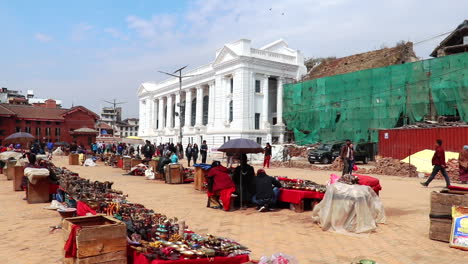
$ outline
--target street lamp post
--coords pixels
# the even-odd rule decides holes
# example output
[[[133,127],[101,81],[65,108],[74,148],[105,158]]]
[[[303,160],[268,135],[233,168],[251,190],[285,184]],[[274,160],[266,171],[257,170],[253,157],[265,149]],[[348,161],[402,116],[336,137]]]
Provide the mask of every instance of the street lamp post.
[[[182,82],[183,78],[192,77],[197,76],[195,75],[188,75],[182,76],[182,70],[183,70],[189,65],[187,65],[174,71],[172,74],[167,72],[159,71],[158,72],[174,77],[179,79],[179,97],[180,99],[178,104],[179,110],[178,114],[179,116],[179,133],[180,143],[182,144],[183,137],[182,124],[182,107],[185,107],[185,103],[181,103],[182,95]],[[177,75],[175,74],[178,73]]]

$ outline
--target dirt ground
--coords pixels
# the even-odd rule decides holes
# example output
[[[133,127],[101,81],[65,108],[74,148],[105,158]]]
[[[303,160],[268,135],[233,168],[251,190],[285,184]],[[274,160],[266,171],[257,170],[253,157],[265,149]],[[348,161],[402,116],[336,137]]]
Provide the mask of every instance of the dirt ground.
[[[429,193],[444,186],[443,181],[434,181],[429,189],[419,186],[419,179],[377,175],[383,188],[380,195],[386,209],[387,223],[379,226],[377,232],[363,236],[351,236],[322,231],[319,226],[311,222],[310,212],[299,213],[286,209],[268,213],[259,213],[253,209],[228,212],[206,208],[206,195],[193,189],[193,184],[175,185],[167,185],[159,181],[147,181],[143,177],[123,176],[121,169],[114,169],[100,164],[96,167],[69,166],[65,157],[56,157],[53,162],[59,166],[65,166],[79,173],[81,177],[104,181],[115,181],[114,188],[127,192],[130,201],[141,203],[159,212],[185,219],[191,229],[199,233],[209,233],[234,239],[249,247],[252,251],[252,259],[258,259],[262,256],[282,252],[296,257],[300,263],[349,263],[354,259],[359,257],[377,260],[379,264],[448,263],[466,263],[468,252],[449,248],[447,243],[433,241],[428,238],[429,222]],[[0,174],[0,263],[23,264],[35,264],[62,263],[63,238],[60,229],[49,234],[49,226],[60,224],[60,215],[56,212],[43,209],[47,204],[28,204],[22,200],[24,192],[13,192],[12,183]],[[330,172],[312,171],[305,169],[274,168],[266,170],[269,175],[310,179],[322,184],[328,180]]]

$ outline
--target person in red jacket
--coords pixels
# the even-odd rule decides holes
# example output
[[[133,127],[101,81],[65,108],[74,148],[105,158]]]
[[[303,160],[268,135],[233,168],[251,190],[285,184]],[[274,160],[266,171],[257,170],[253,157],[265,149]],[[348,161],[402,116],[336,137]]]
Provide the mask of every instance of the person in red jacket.
[[[447,167],[445,160],[445,152],[443,148],[442,147],[442,140],[437,138],[436,142],[436,146],[434,155],[432,159],[433,170],[431,175],[426,182],[421,182],[421,185],[427,187],[430,183],[435,177],[439,171],[441,171],[444,178],[445,178],[447,188],[449,185],[450,187],[450,180],[445,168]]]
[[[230,210],[231,195],[236,191],[235,185],[233,181],[229,175],[229,170],[225,167],[221,165],[219,161],[213,161],[212,165],[207,174],[208,188],[207,194],[209,198],[209,203],[212,201],[216,204],[218,204],[217,197],[221,200],[223,206],[222,207],[219,205],[213,208],[220,209],[224,207],[225,212]],[[208,208],[210,206],[208,203]]]

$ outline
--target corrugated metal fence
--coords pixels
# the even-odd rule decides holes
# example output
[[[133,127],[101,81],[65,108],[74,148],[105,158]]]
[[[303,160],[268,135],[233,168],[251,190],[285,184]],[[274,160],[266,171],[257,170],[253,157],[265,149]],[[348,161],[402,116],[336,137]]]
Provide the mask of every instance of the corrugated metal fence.
[[[460,152],[464,145],[468,145],[468,126],[466,127],[451,127],[429,128],[399,129],[379,130],[379,148],[378,152],[380,156],[386,157],[390,157],[398,159],[402,159],[416,152],[426,149],[434,149],[436,139],[443,139],[443,148],[448,151]]]

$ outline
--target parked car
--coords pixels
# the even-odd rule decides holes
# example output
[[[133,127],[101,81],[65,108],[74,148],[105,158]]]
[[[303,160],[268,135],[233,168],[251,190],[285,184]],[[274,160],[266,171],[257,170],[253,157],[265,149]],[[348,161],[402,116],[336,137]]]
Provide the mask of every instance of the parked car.
[[[309,152],[308,157],[308,161],[312,164],[318,162],[324,164],[329,164],[335,160],[339,156],[341,149],[345,142],[332,142],[330,143],[326,143],[321,145],[316,149]],[[360,143],[355,146],[355,160],[363,162],[366,165],[370,159],[370,155],[367,149],[368,143]]]
[[[330,164],[339,154],[341,147],[346,142],[330,142],[332,143],[328,143],[322,144],[316,149],[309,152],[308,157],[308,161],[312,164],[316,162],[317,162],[325,164]]]

